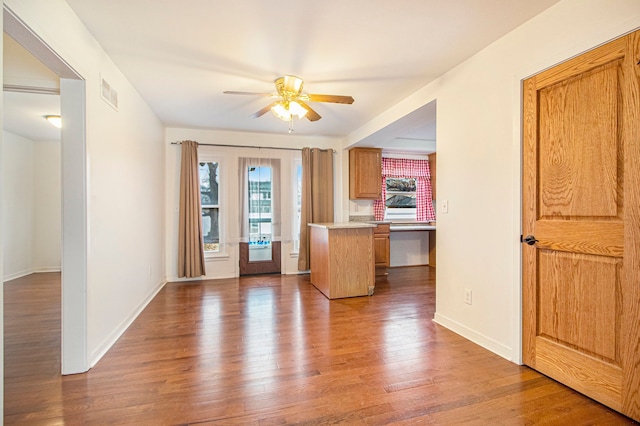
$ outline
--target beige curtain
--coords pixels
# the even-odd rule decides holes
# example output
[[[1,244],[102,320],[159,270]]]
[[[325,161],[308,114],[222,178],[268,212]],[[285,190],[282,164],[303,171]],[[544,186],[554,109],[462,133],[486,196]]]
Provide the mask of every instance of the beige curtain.
[[[197,142],[191,141],[183,141],[181,153],[180,192],[179,219],[178,264],[178,277],[197,277],[205,275],[203,236],[201,212],[200,187],[197,150],[198,146]]]
[[[334,193],[333,150],[322,150],[318,148],[302,148],[302,184],[301,207],[300,236],[300,243],[298,263],[298,270],[303,271],[310,269],[310,252],[308,223],[319,223],[334,222]]]

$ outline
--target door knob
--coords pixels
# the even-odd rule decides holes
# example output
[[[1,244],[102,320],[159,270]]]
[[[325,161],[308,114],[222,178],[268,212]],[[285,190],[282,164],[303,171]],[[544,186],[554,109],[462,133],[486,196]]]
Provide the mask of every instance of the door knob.
[[[534,245],[534,244],[539,241],[532,235],[527,235],[526,237],[522,238],[521,237],[521,242],[525,243],[529,245]]]

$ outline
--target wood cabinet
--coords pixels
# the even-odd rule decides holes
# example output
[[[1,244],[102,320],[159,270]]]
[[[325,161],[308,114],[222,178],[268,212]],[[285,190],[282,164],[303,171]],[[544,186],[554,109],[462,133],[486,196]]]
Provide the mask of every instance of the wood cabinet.
[[[381,196],[381,185],[382,173],[381,166],[382,150],[377,148],[354,148],[349,151],[349,199],[379,199]]]
[[[311,272],[310,277],[311,283],[329,299],[372,295],[375,287],[375,280],[373,230],[376,225],[361,223],[333,223],[317,224],[313,223],[308,225],[310,229],[310,258]]]
[[[429,266],[434,267],[436,267],[436,231],[434,230],[430,230],[428,231],[429,237],[429,246],[428,244],[429,252]]]
[[[378,224],[374,231],[374,249],[375,267],[376,275],[387,275],[387,269],[390,265],[390,224]]]

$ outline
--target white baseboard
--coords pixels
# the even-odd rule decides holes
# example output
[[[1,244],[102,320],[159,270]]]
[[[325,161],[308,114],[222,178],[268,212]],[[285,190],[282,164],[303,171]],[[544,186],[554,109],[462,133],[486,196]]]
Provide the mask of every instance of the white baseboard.
[[[147,306],[155,297],[162,288],[166,285],[167,281],[164,281],[159,284],[156,287],[137,307],[128,318],[127,318],[117,327],[89,357],[89,368],[93,368],[99,361],[117,341],[124,333]]]
[[[35,268],[34,273],[42,273],[57,272],[61,272],[61,268],[58,264],[58,266],[45,267],[41,267]]]
[[[435,313],[433,321],[442,326],[469,340],[494,353],[510,361],[515,362],[512,348],[494,340],[480,333],[445,316]]]
[[[61,272],[60,266],[59,266],[30,268],[30,269],[12,273],[4,276],[3,279],[3,283],[9,281],[27,276],[36,273],[57,272]]]
[[[8,274],[3,277],[3,283],[20,278],[27,276],[34,273],[36,271],[32,268],[29,269],[12,273]]]

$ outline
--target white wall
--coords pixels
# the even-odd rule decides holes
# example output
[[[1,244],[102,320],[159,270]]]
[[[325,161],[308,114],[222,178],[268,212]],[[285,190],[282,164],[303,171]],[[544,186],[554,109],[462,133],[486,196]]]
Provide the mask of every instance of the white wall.
[[[3,282],[36,272],[59,271],[61,258],[61,214],[60,141],[33,141],[9,132],[4,131],[4,152],[2,163],[4,197],[2,201],[4,246],[5,250]]]
[[[298,273],[297,264],[297,255],[292,255],[292,243],[293,175],[293,158],[300,158],[300,151],[268,149],[202,146],[198,150],[200,160],[220,162],[221,239],[224,244],[221,249],[221,253],[207,258],[205,263],[207,279],[235,277],[239,276],[239,216],[238,157],[280,158],[282,187],[281,199],[282,233],[281,273],[286,274]],[[167,241],[166,259],[167,275],[169,281],[186,280],[177,278],[177,255],[180,159],[180,146],[170,143],[185,140],[193,140],[203,144],[216,144],[288,148],[317,147],[325,149],[333,148],[339,151],[335,155],[335,176],[336,200],[342,200],[342,177],[340,165],[342,161],[342,152],[338,149],[343,141],[337,138],[307,137],[288,134],[274,135],[239,132],[169,128],[166,131],[166,219]],[[336,204],[336,211],[340,215],[342,210]]]
[[[2,208],[3,212],[4,264],[4,281],[27,275],[33,272],[34,177],[34,145],[33,141],[11,133],[3,131],[4,148],[2,161],[3,189]]]
[[[63,0],[4,0],[6,4],[49,46],[86,80],[86,102],[87,221],[88,225],[86,314],[87,320],[87,366],[95,364],[139,313],[165,282],[164,249],[164,154],[162,124]],[[100,76],[105,78],[119,94],[119,108],[117,112],[100,98]]]
[[[60,141],[34,141],[34,147],[33,170],[34,176],[34,213],[33,236],[33,264],[36,272],[60,271],[61,263],[61,230],[62,216],[61,199],[62,195],[61,188],[61,150]]]
[[[521,109],[520,82],[524,78],[636,28],[640,27],[640,0],[564,0],[523,25],[381,115],[349,136],[349,145],[355,143],[404,115],[432,101],[437,100],[438,175],[437,180],[438,201],[449,200],[449,214],[438,211],[436,321],[508,359],[521,362],[521,328],[520,209]],[[464,288],[473,290],[473,305],[464,304]]]

